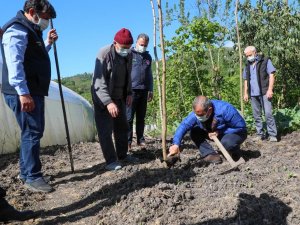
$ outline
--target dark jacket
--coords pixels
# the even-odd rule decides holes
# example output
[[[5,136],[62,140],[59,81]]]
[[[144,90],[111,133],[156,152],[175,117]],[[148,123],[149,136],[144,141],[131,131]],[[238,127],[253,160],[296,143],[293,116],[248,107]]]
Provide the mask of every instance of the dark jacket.
[[[211,100],[214,109],[213,114],[213,120],[215,124],[215,130],[219,132],[220,135],[225,134],[238,133],[247,131],[245,121],[238,111],[229,103],[224,101],[218,100]],[[173,140],[173,144],[180,145],[182,139],[186,133],[194,127],[198,125],[201,129],[206,130],[202,123],[198,120],[194,112],[191,112],[181,123],[177,129],[174,135]]]
[[[114,85],[114,81],[116,74],[115,70],[117,65],[116,54],[114,47],[114,45],[109,45],[101,49],[97,56],[95,66],[91,88],[93,102],[103,107],[113,102],[111,95],[113,91]],[[132,55],[131,53],[126,57],[127,65],[126,88],[124,88],[124,98],[132,94],[131,87],[131,80],[130,76],[132,61]]]
[[[28,31],[28,44],[25,52],[23,65],[25,73],[25,78],[27,82],[27,85],[31,95],[47,96],[49,88],[51,77],[51,66],[49,56],[47,51],[42,37],[42,33],[39,27],[28,20],[24,15],[24,11],[19,11],[16,16],[3,26],[3,31],[5,31],[11,26],[16,23],[23,25]],[[2,47],[3,64],[2,87],[2,92],[8,94],[17,94],[16,90],[9,84],[8,77],[9,76],[5,59],[3,48]]]
[[[152,58],[148,51],[147,51],[143,53],[138,52],[133,48],[132,47],[132,52],[133,56],[132,61],[132,69],[131,73],[132,85],[132,89],[140,89],[147,90],[153,92],[153,78],[151,64],[152,66]]]
[[[269,58],[267,57],[262,56],[258,56],[256,63],[256,69],[257,79],[259,87],[260,93],[261,95],[265,95],[268,89],[269,85],[269,75],[267,72],[267,65]],[[251,91],[250,76],[251,78],[250,71],[250,64],[251,63],[247,62],[246,67],[246,76],[248,87],[248,93],[250,97],[251,95]]]

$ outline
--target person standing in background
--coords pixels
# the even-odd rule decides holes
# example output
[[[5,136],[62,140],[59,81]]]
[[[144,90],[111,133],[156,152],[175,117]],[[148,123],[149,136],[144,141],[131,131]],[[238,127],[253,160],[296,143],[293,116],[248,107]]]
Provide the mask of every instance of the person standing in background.
[[[275,74],[276,70],[271,62],[270,58],[262,56],[257,54],[256,48],[253,46],[249,46],[245,48],[244,53],[247,58],[247,62],[246,66],[243,71],[244,85],[244,101],[248,102],[250,97],[250,99],[257,132],[256,140],[264,140],[267,136],[264,131],[262,117],[262,111],[265,115],[265,118],[267,126],[267,130],[270,142],[277,142],[277,129],[275,120],[272,114],[272,105],[271,101],[273,97],[273,91],[275,80]]]
[[[131,149],[133,136],[133,123],[135,115],[136,117],[136,127],[137,145],[145,149],[146,145],[144,135],[145,119],[147,107],[147,103],[153,99],[153,78],[151,64],[152,66],[152,60],[151,56],[148,51],[146,51],[149,42],[149,38],[147,34],[142,33],[138,36],[135,48],[132,48],[132,69],[131,73],[132,85],[132,105],[127,107],[127,120],[129,124],[128,139],[128,148]]]

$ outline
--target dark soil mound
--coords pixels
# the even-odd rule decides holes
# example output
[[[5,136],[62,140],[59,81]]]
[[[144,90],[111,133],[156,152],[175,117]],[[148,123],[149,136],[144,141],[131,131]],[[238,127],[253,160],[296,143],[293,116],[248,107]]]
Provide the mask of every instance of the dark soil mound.
[[[243,155],[246,163],[239,166],[239,170],[226,172],[230,167],[229,163],[225,161],[218,165],[206,165],[200,158],[197,151],[189,140],[185,141],[184,148],[181,159],[173,168],[169,169],[161,161],[160,143],[156,140],[148,140],[147,150],[142,150],[135,147],[134,154],[140,159],[140,163],[134,165],[126,164],[122,170],[115,172],[106,171],[101,151],[98,143],[80,143],[72,146],[75,169],[75,174],[70,173],[70,168],[67,150],[65,146],[50,147],[43,150],[41,157],[44,171],[47,175],[52,175],[53,179],[50,183],[55,187],[55,192],[48,194],[32,193],[25,189],[17,178],[18,172],[18,155],[11,155],[1,156],[0,165],[0,172],[1,186],[7,189],[7,199],[9,203],[19,210],[31,209],[39,212],[40,216],[36,219],[24,222],[23,224],[83,224],[96,225],[107,224],[111,225],[138,224],[161,225],[165,224],[176,225],[215,225],[219,224],[242,225],[300,225],[300,131],[285,135],[279,143],[270,143],[266,141],[254,142],[250,136],[242,147]]]

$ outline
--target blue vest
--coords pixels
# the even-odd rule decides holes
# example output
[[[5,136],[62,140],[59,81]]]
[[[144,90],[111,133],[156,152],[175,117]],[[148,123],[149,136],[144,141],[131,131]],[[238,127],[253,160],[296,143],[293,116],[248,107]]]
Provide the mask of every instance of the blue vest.
[[[23,65],[25,73],[25,78],[27,82],[27,85],[31,95],[47,96],[49,88],[51,77],[51,65],[48,53],[45,47],[44,42],[42,37],[42,33],[36,25],[32,23],[24,16],[23,11],[19,11],[16,16],[3,26],[3,30],[4,32],[11,26],[16,23],[20,24],[27,28],[28,32],[28,44],[25,52]],[[4,53],[2,45],[3,66],[2,81],[2,92],[6,94],[17,94],[16,90],[9,84],[8,79],[8,72]]]

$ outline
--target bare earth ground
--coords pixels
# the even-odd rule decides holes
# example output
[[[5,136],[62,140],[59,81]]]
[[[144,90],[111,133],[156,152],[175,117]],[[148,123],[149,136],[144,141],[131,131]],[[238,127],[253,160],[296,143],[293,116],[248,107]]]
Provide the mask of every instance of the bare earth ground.
[[[220,174],[231,167],[226,161],[219,165],[206,165],[201,161],[197,151],[189,140],[185,140],[185,149],[181,155],[182,161],[178,163],[171,169],[167,169],[161,161],[160,143],[156,140],[148,140],[149,144],[147,150],[134,149],[134,153],[140,160],[139,164],[131,165],[127,164],[122,170],[115,172],[106,171],[101,151],[98,143],[80,143],[72,146],[75,168],[75,174],[70,173],[70,167],[66,146],[49,147],[43,150],[41,157],[44,171],[53,177],[51,183],[57,191],[49,194],[32,193],[25,189],[16,178],[18,174],[18,155],[1,156],[0,165],[0,176],[1,184],[8,192],[7,201],[19,210],[32,209],[41,213],[38,218],[21,223],[13,224],[65,224],[112,225],[137,224],[162,225],[166,224],[175,225],[215,225],[219,224],[242,225],[300,225],[300,131],[283,136],[279,143],[254,142],[250,136],[242,147],[243,153],[246,163],[240,166],[240,171],[233,171],[223,174]]]

